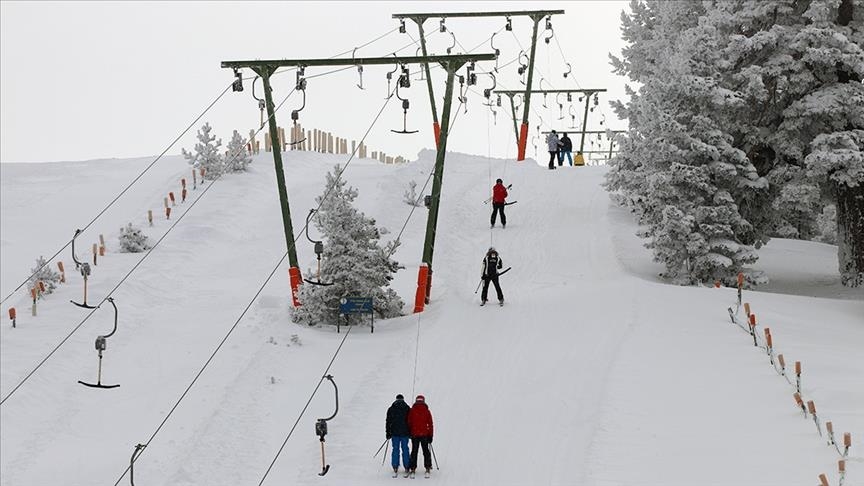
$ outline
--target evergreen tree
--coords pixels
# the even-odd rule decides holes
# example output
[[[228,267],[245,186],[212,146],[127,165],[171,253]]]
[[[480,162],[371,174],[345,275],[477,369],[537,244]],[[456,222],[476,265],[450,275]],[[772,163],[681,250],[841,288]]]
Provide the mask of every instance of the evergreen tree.
[[[418,198],[416,190],[417,183],[413,180],[409,182],[409,187],[404,191],[403,196],[403,201],[410,206],[419,207],[424,205],[422,198]]]
[[[31,276],[29,279],[29,287],[35,287],[39,281],[43,282],[45,289],[44,294],[48,294],[52,293],[60,282],[60,274],[52,269],[49,266],[43,256],[36,259],[36,266],[31,269]]]
[[[127,226],[120,229],[119,241],[121,252],[136,253],[142,252],[151,248],[148,238],[139,227],[133,227],[130,222]]]
[[[399,317],[403,304],[402,300],[389,285],[396,271],[402,267],[390,257],[398,246],[396,240],[380,247],[379,239],[387,230],[377,228],[374,220],[366,216],[351,205],[358,195],[357,190],[346,185],[344,180],[336,177],[341,174],[340,166],[336,165],[332,173],[326,175],[325,192],[315,200],[320,204],[315,220],[316,228],[326,237],[320,276],[321,281],[334,285],[324,286],[305,283],[299,288],[298,297],[302,305],[294,310],[292,317],[294,321],[310,325],[323,324],[336,324],[339,317],[339,300],[347,296],[373,297],[374,312],[379,318]],[[361,316],[350,320],[351,324],[360,322]]]
[[[204,168],[206,178],[214,179],[221,175],[225,169],[224,165],[225,161],[219,150],[221,146],[221,139],[216,139],[215,135],[210,135],[212,129],[209,123],[205,123],[198,132],[197,137],[199,141],[195,146],[195,152],[191,153],[182,148],[182,154],[195,169]]]
[[[234,130],[232,138],[227,147],[228,153],[226,157],[226,170],[230,172],[242,172],[247,170],[248,166],[252,161],[252,157],[248,152],[246,148],[247,140],[243,138],[237,130]]]

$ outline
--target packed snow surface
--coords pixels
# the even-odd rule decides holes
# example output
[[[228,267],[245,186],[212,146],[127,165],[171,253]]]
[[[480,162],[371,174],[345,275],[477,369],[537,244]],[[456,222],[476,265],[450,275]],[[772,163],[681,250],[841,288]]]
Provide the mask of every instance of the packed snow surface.
[[[0,341],[0,421],[0,484],[11,486],[127,484],[134,445],[148,444],[134,464],[134,484],[153,486],[288,484],[392,485],[389,462],[382,466],[385,411],[398,392],[410,399],[424,393],[434,418],[436,465],[429,481],[444,485],[813,485],[821,472],[837,485],[837,452],[795,404],[793,362],[802,362],[802,398],[814,401],[823,435],[829,420],[842,446],[842,433],[852,432],[845,485],[864,485],[864,296],[838,285],[836,246],[777,239],[762,249],[755,269],[766,270],[773,283],[743,294],[757,318],[757,337],[770,327],[775,354],[783,353],[792,385],[771,366],[768,353],[728,317],[727,307],[736,308],[736,290],[663,284],[626,211],[614,205],[601,186],[605,167],[546,169],[540,165],[451,153],[447,156],[433,266],[432,300],[423,313],[411,315],[428,211],[402,202],[410,181],[424,187],[435,159],[429,150],[409,164],[386,165],[370,160],[353,160],[343,176],[359,190],[358,207],[396,237],[408,219],[395,258],[404,265],[392,285],[406,302],[406,316],[352,329],[292,324],[286,248],[271,155],[257,155],[247,174],[230,174],[193,190],[189,167],[179,156],[163,158],[77,239],[78,258],[92,261],[91,247],[103,233],[108,247],[88,279],[88,303],[104,305],[92,312],[68,303],[83,300],[83,282],[66,247],[57,258],[65,263],[67,283],[40,301],[34,318],[26,287],[4,303]],[[8,295],[28,276],[37,256],[51,256],[94,217],[153,159],[1,165],[2,297]],[[285,154],[285,172],[301,271],[311,277],[316,265],[312,244],[302,234],[307,213],[323,190],[324,174],[348,157],[292,152]],[[506,305],[480,307],[477,288],[483,254],[494,245],[511,272],[501,277]],[[507,228],[489,228],[490,207],[483,203],[498,176],[512,186]],[[121,385],[109,390],[84,387],[76,381],[96,382],[98,361],[94,338],[111,331],[115,312],[103,299],[111,295],[119,308],[118,331],[108,341],[102,365],[101,383]],[[156,247],[151,253],[120,253],[117,235],[129,222],[144,229]],[[314,432],[315,420],[334,413],[334,388],[321,377],[331,373],[339,391],[339,409],[323,445],[330,471],[322,478],[321,444]],[[164,217],[163,200],[173,190],[177,199],[169,221]],[[180,203],[180,179],[186,177],[189,189],[187,201]],[[8,306],[18,309],[17,329],[6,319]],[[155,214],[152,228],[146,221],[147,209]]]

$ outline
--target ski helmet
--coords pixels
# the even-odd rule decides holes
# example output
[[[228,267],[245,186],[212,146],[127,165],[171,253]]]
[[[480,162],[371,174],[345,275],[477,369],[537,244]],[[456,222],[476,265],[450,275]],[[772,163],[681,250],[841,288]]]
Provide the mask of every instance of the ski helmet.
[[[397,394],[396,397],[397,400],[403,400],[404,398],[405,397],[401,394]]]
[[[417,395],[416,400],[417,402],[421,402],[425,403],[425,397],[422,395]]]
[[[503,180],[500,178],[499,177],[496,181],[496,183],[503,183]]]

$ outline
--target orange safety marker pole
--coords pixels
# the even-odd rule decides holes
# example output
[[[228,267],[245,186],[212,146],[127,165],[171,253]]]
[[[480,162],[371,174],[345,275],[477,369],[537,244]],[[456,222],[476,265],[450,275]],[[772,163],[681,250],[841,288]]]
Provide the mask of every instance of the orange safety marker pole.
[[[808,409],[812,416],[817,427],[817,431],[819,432],[820,437],[823,436],[820,423],[817,415],[814,401],[810,400],[807,404]]]
[[[45,293],[45,287],[44,282],[40,280],[40,281],[37,282],[40,295]]]
[[[295,307],[299,307],[301,305],[298,294],[299,287],[302,283],[302,278],[301,273],[299,268],[295,267],[289,267],[289,273],[290,283],[292,291],[292,302]]]
[[[825,425],[826,425],[826,429],[828,437],[828,445],[834,445],[836,448],[836,443],[834,437],[833,424],[831,421],[827,421]],[[838,452],[839,454],[839,450],[838,448]]]
[[[150,226],[152,227],[153,225],[153,217],[152,210],[148,210],[147,215],[148,221]]]
[[[193,190],[197,189],[197,177],[195,169],[193,167],[192,171],[193,179]]]
[[[720,288],[721,286],[721,281],[719,280],[715,280],[714,283],[714,287],[716,288]]]
[[[166,207],[165,210],[166,215],[166,219],[170,220],[171,210],[171,208],[170,207]]]
[[[16,326],[16,319],[17,315],[16,310],[14,307],[10,307],[8,311],[9,317],[12,322],[12,327],[15,328]]]
[[[61,284],[66,282],[65,277],[65,273],[64,266],[62,261],[58,261],[57,263],[60,273],[60,280]]]
[[[528,128],[529,128],[527,123],[522,123],[520,129],[520,134],[519,138],[518,145],[517,161],[524,161],[525,159],[526,143],[527,145]]]
[[[840,459],[842,460],[838,460],[838,464],[839,480],[838,482],[839,486],[842,486],[844,482],[845,478],[846,468],[846,463],[845,459]]]
[[[414,313],[418,313],[424,310],[426,296],[427,292],[426,288],[428,280],[428,272],[429,268],[426,263],[420,265],[418,273],[417,288],[415,296],[415,302]]]
[[[807,417],[807,410],[800,395],[800,393],[796,392],[793,395],[797,405],[801,408],[805,418]]]
[[[201,178],[202,184],[203,184],[205,177],[205,168],[203,167],[202,166],[199,170]]]
[[[181,192],[181,203],[184,203],[187,196],[187,189],[184,187]]]
[[[800,360],[795,362],[796,384],[796,389],[800,394],[801,388],[801,364]]]
[[[744,280],[744,276],[743,272],[739,272],[737,275],[737,293],[738,305],[740,308],[742,301],[742,292]]]
[[[98,252],[97,249],[97,245],[95,242],[92,247],[93,259],[93,263],[95,267],[97,264],[97,256]]]
[[[753,338],[754,346],[758,346],[757,340],[755,332],[756,322],[756,315],[754,314],[748,314],[749,319],[749,323],[750,333]]]
[[[769,357],[771,363],[773,367],[774,364],[773,353],[773,341],[772,336],[770,332],[770,328],[764,328],[764,332],[766,343],[766,351]]]
[[[830,486],[825,474],[823,473],[824,474],[819,474],[820,486]]]
[[[37,314],[37,308],[36,304],[37,300],[37,291],[35,287],[34,287],[30,289],[30,291],[32,299],[32,304],[31,308],[32,316],[36,316]]]
[[[173,191],[169,192],[169,199],[171,200],[171,204],[172,206],[176,206],[175,196],[174,195]]]
[[[750,313],[751,315],[750,305],[749,303],[744,303],[745,314],[749,317]]]
[[[168,198],[166,197],[164,198],[163,199],[163,204],[165,208],[169,208],[170,206],[168,202]]]
[[[106,250],[105,239],[104,241],[104,236],[103,234],[99,234],[100,246],[100,256],[104,256]]]
[[[851,433],[847,432],[845,433],[844,434],[844,448],[843,457],[846,457],[848,454],[848,452],[851,447]]]

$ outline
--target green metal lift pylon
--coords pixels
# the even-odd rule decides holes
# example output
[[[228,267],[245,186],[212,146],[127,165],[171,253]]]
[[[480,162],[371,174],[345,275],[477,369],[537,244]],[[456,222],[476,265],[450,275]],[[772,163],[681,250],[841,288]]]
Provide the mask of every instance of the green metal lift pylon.
[[[525,147],[527,142],[528,124],[530,109],[530,98],[528,94],[531,90],[533,79],[535,54],[539,22],[545,17],[550,17],[557,14],[565,14],[564,10],[536,10],[534,11],[503,11],[481,12],[449,12],[427,13],[404,13],[391,15],[395,19],[410,19],[416,23],[418,27],[423,54],[427,55],[423,24],[427,18],[439,18],[443,20],[449,18],[480,17],[506,17],[509,21],[510,17],[525,16],[530,17],[533,21],[533,29],[525,93],[525,102],[523,106],[523,113],[521,129],[516,132],[517,144],[517,161],[525,160]],[[436,134],[436,147],[440,144],[438,133],[438,120],[428,64],[424,64],[433,114],[433,128]]]
[[[441,140],[437,154],[430,209],[424,246],[423,261],[429,268],[428,284],[424,286],[426,295],[431,284],[431,270],[443,170],[444,158],[447,136],[449,132],[449,118],[455,71],[468,62],[496,60],[496,54],[489,54],[469,54],[438,56],[375,57],[370,58],[329,59],[269,60],[222,61],[221,67],[235,69],[250,68],[262,78],[265,91],[266,106],[271,137],[274,142],[273,154],[289,259],[292,293],[292,297],[295,307],[300,305],[297,295],[298,288],[302,282],[297,259],[283,167],[277,129],[270,77],[280,67],[288,67],[292,66],[300,68],[328,66],[415,64],[434,62],[439,62],[448,73]]]

